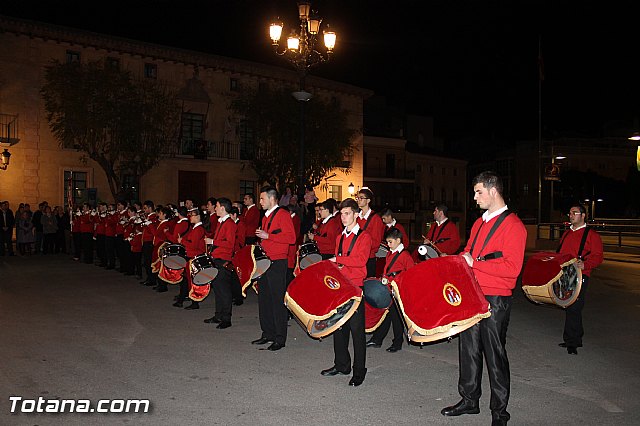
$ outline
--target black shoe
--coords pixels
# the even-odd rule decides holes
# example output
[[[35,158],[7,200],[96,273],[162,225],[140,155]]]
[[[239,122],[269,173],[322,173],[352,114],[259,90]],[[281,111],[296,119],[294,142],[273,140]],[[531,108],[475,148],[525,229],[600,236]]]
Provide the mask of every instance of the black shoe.
[[[321,375],[326,376],[334,376],[339,374],[344,375],[349,375],[351,371],[350,370],[344,371],[338,370],[334,365],[333,367],[321,371]]]
[[[237,298],[239,299],[234,299],[233,301],[233,305],[238,306],[242,305],[244,302],[245,301],[241,298]]]
[[[221,320],[214,316],[213,317],[203,320],[204,323],[214,323],[218,324],[221,323]]]
[[[184,309],[187,310],[194,310],[199,309],[199,303],[197,302],[192,302],[190,305],[185,307]]]
[[[145,280],[143,281],[138,282],[142,285],[146,285],[149,281]]]
[[[229,321],[221,321],[217,326],[216,328],[219,329],[224,329],[228,328],[232,326],[232,323]],[[272,350],[270,346],[269,348],[271,350]],[[274,348],[273,350],[275,350]]]
[[[567,346],[567,353],[569,354],[578,355],[577,348],[572,346]]]
[[[491,426],[505,426],[507,425],[507,421],[503,419],[492,419],[492,421]]]
[[[354,374],[350,381],[349,382],[349,386],[355,386],[353,387],[359,386],[362,384],[365,378],[365,374],[359,375]]]
[[[107,266],[106,269],[109,270],[113,270],[116,268],[113,266]]]
[[[146,286],[151,286],[155,287],[159,284],[152,282],[147,282],[143,285]]]
[[[281,349],[285,347],[285,344],[274,342],[267,348],[270,351],[276,351]]]
[[[370,340],[366,342],[366,347],[380,348],[381,347],[381,343],[379,343],[372,340],[374,339],[370,339]]]
[[[398,346],[393,346],[393,345],[386,349],[387,353],[388,352],[394,353],[398,351],[402,350],[402,348]]]
[[[478,402],[463,399],[453,406],[447,407],[441,410],[441,414],[445,416],[458,416],[464,414],[477,414],[480,412]]]
[[[179,300],[175,302],[174,302],[172,306],[181,308],[182,306],[183,308],[183,302]]]
[[[558,344],[559,347],[567,348],[568,347],[566,342],[563,342]],[[582,344],[579,344],[575,345],[575,347],[583,347],[583,345]]]
[[[160,293],[165,292],[169,291],[167,290],[169,289],[165,286],[157,287],[155,291]]]
[[[262,337],[258,339],[252,341],[251,344],[258,345],[263,345],[267,343],[273,343],[273,340],[270,339],[265,337]]]

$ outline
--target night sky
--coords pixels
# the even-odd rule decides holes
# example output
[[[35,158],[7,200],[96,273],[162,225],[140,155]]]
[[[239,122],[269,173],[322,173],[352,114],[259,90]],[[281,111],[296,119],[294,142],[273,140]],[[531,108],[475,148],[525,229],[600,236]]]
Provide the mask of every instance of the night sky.
[[[333,60],[313,70],[313,74],[370,89],[410,113],[434,115],[437,135],[450,139],[470,136],[508,140],[538,137],[538,44],[541,39],[544,73],[542,96],[543,133],[547,136],[599,136],[632,129],[640,116],[640,28],[632,1],[608,2],[454,0],[376,1],[317,0],[312,5],[339,36]],[[0,14],[63,25],[150,42],[287,67],[288,63],[272,54],[267,27],[272,18],[279,16],[285,23],[285,34],[298,22],[295,0],[122,1],[24,1],[1,4]]]

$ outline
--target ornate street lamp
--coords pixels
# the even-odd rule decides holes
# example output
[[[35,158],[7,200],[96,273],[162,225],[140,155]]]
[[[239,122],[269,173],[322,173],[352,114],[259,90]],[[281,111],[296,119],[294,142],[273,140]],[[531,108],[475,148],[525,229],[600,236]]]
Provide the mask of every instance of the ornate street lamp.
[[[10,160],[11,154],[8,150],[8,149],[5,148],[1,155],[1,159],[0,168],[1,170],[5,170],[8,168]]]
[[[292,30],[287,39],[287,46],[280,50],[280,41],[284,27],[283,23],[277,19],[269,26],[269,33],[274,51],[278,55],[288,60],[298,73],[299,79],[299,90],[291,94],[300,102],[300,126],[299,169],[298,173],[299,181],[298,194],[303,195],[305,186],[304,155],[304,104],[311,99],[312,95],[305,90],[305,77],[311,68],[329,60],[336,43],[336,33],[329,30],[328,24],[323,32],[324,49],[320,50],[318,37],[322,20],[311,8],[311,3],[307,1],[297,2],[300,25],[298,30]]]

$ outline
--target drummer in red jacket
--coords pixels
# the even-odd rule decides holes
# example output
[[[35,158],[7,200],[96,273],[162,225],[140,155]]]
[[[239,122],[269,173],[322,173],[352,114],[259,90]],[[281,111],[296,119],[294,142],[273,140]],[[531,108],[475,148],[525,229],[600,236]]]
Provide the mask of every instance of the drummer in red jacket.
[[[271,265],[258,281],[258,289],[259,315],[262,334],[260,338],[252,341],[252,344],[262,345],[272,341],[267,350],[274,351],[282,349],[286,343],[289,312],[283,303],[286,290],[287,263],[289,246],[295,243],[296,236],[292,219],[287,209],[279,208],[278,203],[279,198],[277,191],[274,187],[268,186],[261,189],[260,196],[260,203],[265,212],[260,229],[255,230],[255,234],[267,255],[271,261]]]
[[[367,263],[367,276],[371,277],[375,277],[376,273],[376,253],[384,239],[385,226],[379,215],[369,207],[373,197],[373,193],[368,187],[361,188],[356,197],[357,204],[360,209],[357,220],[360,228],[370,234],[371,238],[371,244],[369,256]]]
[[[414,261],[403,243],[404,236],[401,230],[395,227],[392,227],[385,232],[385,240],[389,248],[385,261],[384,273],[382,279],[390,281],[403,272],[415,265]],[[391,303],[388,314],[380,325],[373,333],[371,338],[367,343],[367,347],[372,347],[379,348],[392,325],[394,334],[392,345],[386,349],[389,352],[394,353],[401,350],[404,338],[404,324],[399,312],[395,303]]]
[[[206,252],[205,231],[201,219],[201,212],[197,207],[192,209],[188,212],[190,225],[188,230],[184,233],[177,236],[177,242],[185,247],[187,260],[190,260],[197,256]],[[178,307],[181,306],[182,302],[187,299],[191,290],[194,285],[191,276],[191,272],[187,262],[187,267],[185,267],[182,280],[180,284],[180,293],[178,299],[174,305]],[[191,304],[184,309],[190,310],[199,309],[199,302],[193,299]]]
[[[344,200],[340,206],[340,215],[342,223],[345,227],[341,234],[337,237],[335,256],[329,260],[337,263],[346,279],[350,280],[352,284],[361,287],[367,275],[367,263],[370,253],[372,242],[372,238],[368,232],[361,229],[358,220],[358,205],[352,198]],[[353,376],[349,382],[349,386],[358,386],[363,383],[366,373],[366,347],[365,324],[365,310],[364,303],[361,303],[355,312],[344,325],[333,333],[334,345],[334,364],[331,368],[321,371],[322,376],[334,376],[338,374],[347,375],[351,372],[351,358],[349,352],[349,336],[353,336]]]
[[[245,224],[246,233],[245,236],[245,244],[255,244],[257,240],[255,232],[260,223],[260,213],[258,208],[255,203],[255,196],[251,193],[244,194],[243,203],[246,208],[241,217]]]
[[[320,254],[323,260],[329,259],[335,255],[335,250],[337,238],[342,231],[343,227],[339,217],[333,216],[332,207],[330,202],[326,201],[318,204],[321,221],[316,230],[308,232],[308,238],[313,241],[316,241]]]

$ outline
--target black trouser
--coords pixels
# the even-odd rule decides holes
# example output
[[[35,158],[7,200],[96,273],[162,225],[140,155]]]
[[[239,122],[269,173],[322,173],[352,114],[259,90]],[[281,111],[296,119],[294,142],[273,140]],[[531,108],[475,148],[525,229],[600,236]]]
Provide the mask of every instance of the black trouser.
[[[272,260],[271,266],[267,270],[259,279],[258,295],[259,309],[259,316],[262,333],[262,337],[284,345],[287,337],[288,318],[289,318],[288,310],[284,304],[284,297],[286,290],[286,281],[287,259]]]
[[[133,252],[132,250],[131,255],[131,265],[129,271],[139,277],[143,276],[142,275],[142,252]]]
[[[245,237],[245,244],[248,245],[255,245],[257,241],[257,237],[253,236],[249,237]]]
[[[235,300],[243,300],[244,298],[243,294],[242,293],[242,285],[239,280],[239,278],[236,272],[235,271],[231,271],[231,287],[232,299]]]
[[[104,266],[107,265],[106,256],[105,238],[106,238],[104,234],[97,234],[96,237],[96,253],[100,263],[100,266]]]
[[[483,370],[483,355],[486,361],[491,391],[490,407],[493,419],[509,420],[510,416],[507,410],[510,391],[510,374],[509,363],[506,350],[506,338],[512,301],[512,296],[485,296],[491,307],[491,316],[482,320],[478,323],[461,333],[459,339],[459,374],[458,391],[463,398],[468,401],[478,401],[481,395],[481,382]]]
[[[366,371],[366,348],[364,303],[361,303],[349,320],[333,333],[334,341],[334,364],[337,369],[341,371],[346,371],[351,370],[351,359],[349,351],[349,344],[350,334],[353,338],[353,375],[364,375]]]
[[[89,232],[82,232],[81,235],[81,241],[83,257],[84,262],[89,264],[93,264],[93,233]]]
[[[586,294],[589,280],[589,277],[583,275],[583,280],[580,292],[575,302],[565,309],[566,315],[563,335],[563,339],[567,346],[576,347],[581,346],[584,333],[582,318],[582,311],[584,307]]]
[[[56,232],[55,241],[55,253],[66,253],[65,234],[64,229],[60,229]]]
[[[73,242],[74,258],[79,259],[81,258],[82,248],[82,234],[79,232],[73,232],[72,235]]]
[[[132,255],[130,242],[126,240],[122,240],[122,254],[120,271],[126,274],[133,274],[134,266]]]
[[[153,241],[144,241],[142,248],[142,264],[145,271],[146,276],[145,278],[147,282],[155,282],[154,277],[151,268],[153,248]]]
[[[366,265],[367,273],[367,277],[376,277],[376,268],[377,258],[373,257],[368,259]]]
[[[391,325],[393,326],[393,332],[394,336],[392,342],[392,346],[399,348],[401,348],[404,340],[404,326],[402,318],[401,318],[396,304],[394,301],[391,305],[385,318],[378,328],[374,331],[371,340],[381,345],[389,330]]]
[[[13,228],[9,228],[6,230],[0,229],[0,255],[5,255],[5,246],[6,248],[7,254],[11,255],[14,254],[12,239],[13,237]]]
[[[116,250],[115,246],[116,242],[116,237],[112,236],[105,236],[105,255],[106,259],[107,267],[111,268],[115,268],[115,262]]]
[[[43,253],[46,254],[53,254],[55,251],[55,244],[56,234],[54,233],[45,233],[43,236]]]
[[[227,269],[223,265],[229,261],[215,258],[214,263],[218,270],[218,274],[211,284],[215,297],[215,314],[214,316],[222,321],[231,321],[232,311],[232,276],[233,272]]]
[[[119,271],[124,271],[125,261],[123,261],[124,253],[124,242],[123,235],[121,234],[116,234],[114,238],[115,238],[115,250],[116,256],[118,260],[119,265],[118,268]]]

